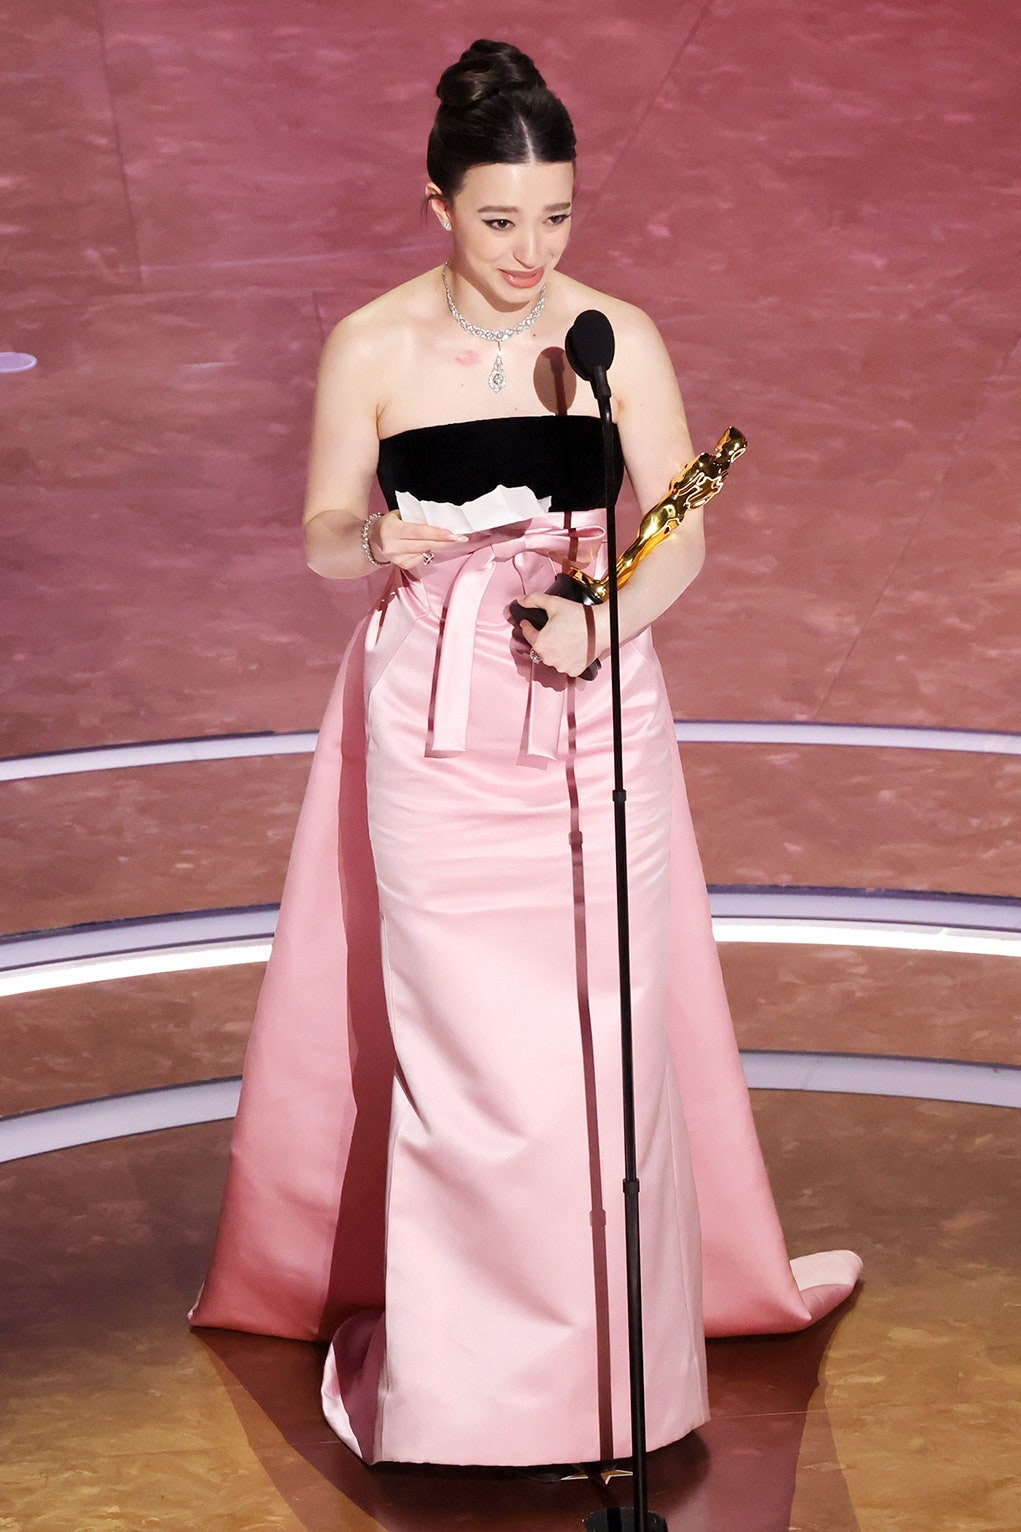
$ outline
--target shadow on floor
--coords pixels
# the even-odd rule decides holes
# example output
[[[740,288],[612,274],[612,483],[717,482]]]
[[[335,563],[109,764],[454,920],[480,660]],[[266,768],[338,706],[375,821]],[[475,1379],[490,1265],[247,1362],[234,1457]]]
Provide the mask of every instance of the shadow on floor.
[[[211,1352],[250,1443],[282,1495],[310,1528],[364,1526],[359,1511],[390,1532],[423,1532],[501,1528],[522,1532],[582,1527],[584,1515],[599,1506],[630,1505],[630,1478],[613,1476],[606,1484],[594,1469],[587,1480],[564,1482],[549,1472],[527,1470],[392,1464],[366,1466],[334,1437],[319,1412],[319,1381],[325,1347],[225,1331],[205,1330],[197,1337]],[[649,1456],[650,1505],[666,1518],[671,1532],[789,1532],[800,1465],[826,1471],[812,1476],[813,1532],[854,1532],[858,1525],[836,1457],[822,1399],[816,1396],[825,1353],[837,1325],[854,1298],[820,1324],[799,1335],[716,1341],[708,1345],[712,1418],[705,1428]],[[309,1504],[309,1468],[336,1491],[329,1522],[315,1518],[328,1510],[321,1495],[315,1497],[319,1513]],[[812,1425],[807,1462],[802,1447],[811,1404]],[[824,1485],[825,1507],[819,1502],[819,1486]],[[345,1501],[352,1520],[345,1522]]]

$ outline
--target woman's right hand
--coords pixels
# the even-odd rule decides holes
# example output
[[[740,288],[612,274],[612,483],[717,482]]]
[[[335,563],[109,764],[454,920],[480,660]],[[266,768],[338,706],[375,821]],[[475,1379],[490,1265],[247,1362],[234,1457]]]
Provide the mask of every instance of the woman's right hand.
[[[467,536],[427,524],[404,521],[396,511],[390,511],[373,519],[369,529],[369,542],[376,559],[381,563],[393,564],[402,569],[409,570],[427,560],[426,556],[453,543],[460,543],[467,540]]]

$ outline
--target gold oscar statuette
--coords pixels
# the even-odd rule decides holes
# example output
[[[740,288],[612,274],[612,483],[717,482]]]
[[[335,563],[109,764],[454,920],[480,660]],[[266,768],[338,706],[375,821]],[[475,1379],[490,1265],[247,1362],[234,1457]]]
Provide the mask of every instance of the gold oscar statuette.
[[[673,479],[666,495],[642,517],[637,537],[616,561],[618,588],[628,581],[640,563],[682,522],[690,509],[707,504],[720,490],[733,462],[746,451],[747,443],[743,433],[731,425],[722,436],[713,451],[700,454]],[[607,599],[610,586],[609,574],[598,579],[579,569],[569,568],[557,576],[547,593],[589,605],[601,603]],[[510,611],[515,623],[528,618],[537,629],[545,625],[547,614],[542,609],[526,608],[516,602],[511,604]],[[590,679],[601,669],[598,658],[582,674],[582,679]]]
[[[617,587],[625,585],[638,566],[683,520],[690,509],[704,505],[719,492],[732,465],[747,449],[746,437],[734,427],[729,427],[712,453],[702,453],[672,480],[667,494],[642,517],[637,537],[617,560]],[[609,575],[597,579],[579,570],[568,570],[568,577],[583,587],[584,595],[574,598],[597,604],[606,600],[609,592]]]

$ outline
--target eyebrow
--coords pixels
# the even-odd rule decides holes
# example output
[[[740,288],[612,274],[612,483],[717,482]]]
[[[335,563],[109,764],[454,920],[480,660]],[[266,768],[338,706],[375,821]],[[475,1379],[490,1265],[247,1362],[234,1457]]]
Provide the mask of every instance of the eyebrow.
[[[478,213],[519,213],[521,209],[511,206],[488,205],[478,209]],[[547,205],[544,212],[568,211],[571,206],[571,202],[562,202],[560,203]]]

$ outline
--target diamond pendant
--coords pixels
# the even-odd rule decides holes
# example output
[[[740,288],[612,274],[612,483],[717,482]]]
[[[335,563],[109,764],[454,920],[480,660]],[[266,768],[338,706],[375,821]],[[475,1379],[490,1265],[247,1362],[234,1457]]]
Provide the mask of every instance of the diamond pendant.
[[[504,387],[506,383],[506,376],[503,363],[502,348],[498,348],[498,352],[488,379],[489,385],[494,392],[499,393]]]

